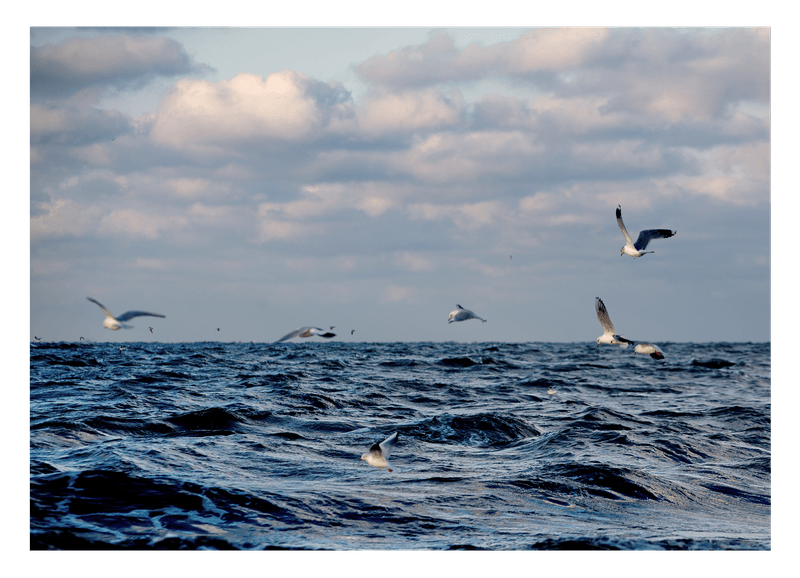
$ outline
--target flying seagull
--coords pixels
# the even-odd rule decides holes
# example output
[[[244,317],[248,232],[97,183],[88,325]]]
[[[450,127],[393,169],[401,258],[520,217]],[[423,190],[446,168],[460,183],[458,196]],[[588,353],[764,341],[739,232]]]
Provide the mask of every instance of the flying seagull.
[[[482,322],[486,322],[486,320],[479,317],[474,314],[471,310],[465,309],[459,304],[457,304],[457,309],[453,311],[449,314],[448,323],[464,321],[471,319],[478,319],[482,321]]]
[[[121,328],[129,329],[133,327],[124,323],[124,322],[139,316],[150,316],[164,318],[166,317],[163,315],[139,311],[128,311],[117,317],[112,316],[104,306],[94,299],[87,297],[88,300],[98,305],[102,309],[106,316],[103,322],[103,326],[108,329],[117,330]]]
[[[316,335],[320,337],[327,338],[335,337],[336,334],[329,331],[325,331],[319,328],[307,326],[305,326],[291,332],[273,343],[277,343],[297,337],[306,338]]]
[[[652,239],[669,238],[676,234],[676,231],[665,229],[653,229],[641,230],[635,244],[630,236],[623,222],[621,212],[621,205],[618,205],[616,212],[616,218],[619,227],[626,240],[626,244],[621,249],[620,255],[626,254],[632,256],[634,259],[648,253],[652,253],[655,251],[643,251]]]
[[[398,433],[396,432],[382,442],[373,444],[370,448],[369,453],[365,453],[361,456],[360,460],[366,461],[369,465],[380,468],[386,468],[389,472],[393,471],[387,460],[398,441]]]
[[[597,347],[601,344],[617,344],[622,348],[627,348],[629,343],[634,343],[634,342],[616,334],[616,332],[603,302],[599,297],[596,297],[595,306],[598,319],[604,331],[603,335],[597,338]]]
[[[355,331],[353,328],[351,331],[351,335],[353,335]]]
[[[648,354],[654,359],[664,359],[664,355],[662,351],[656,346],[652,344],[644,343],[637,343],[634,349],[634,355],[637,353],[644,354]]]
[[[149,331],[152,333],[153,333],[153,329],[152,327],[148,327]]]

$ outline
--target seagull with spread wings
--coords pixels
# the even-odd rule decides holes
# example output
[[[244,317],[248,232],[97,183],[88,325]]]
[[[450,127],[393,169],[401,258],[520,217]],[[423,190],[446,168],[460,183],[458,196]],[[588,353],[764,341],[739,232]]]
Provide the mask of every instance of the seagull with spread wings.
[[[386,468],[389,472],[393,471],[387,460],[398,441],[398,432],[396,432],[382,442],[373,444],[370,448],[369,453],[365,453],[361,456],[360,460],[366,461],[369,465],[380,468]]]
[[[123,322],[125,322],[135,317],[144,316],[150,316],[164,318],[166,317],[164,315],[140,311],[129,311],[115,317],[100,303],[94,299],[87,297],[87,299],[100,307],[106,316],[103,322],[103,326],[108,329],[114,330],[118,330],[122,328],[129,329],[133,327]]]
[[[292,331],[273,343],[279,343],[296,337],[307,338],[315,335],[320,337],[329,339],[330,338],[335,337],[336,334],[329,331],[326,331],[316,327],[305,326]]]
[[[626,254],[632,256],[634,259],[648,253],[652,253],[655,251],[646,251],[644,250],[652,239],[669,238],[674,236],[677,232],[667,229],[652,229],[640,231],[639,235],[635,243],[634,243],[625,226],[622,219],[621,208],[619,204],[616,213],[616,217],[618,225],[627,242],[620,250],[620,255]]]
[[[605,333],[596,339],[598,347],[601,343],[611,345],[616,344],[623,348],[627,348],[629,343],[635,343],[631,340],[629,340],[617,334],[615,330],[603,301],[597,296],[595,302],[597,317]]]

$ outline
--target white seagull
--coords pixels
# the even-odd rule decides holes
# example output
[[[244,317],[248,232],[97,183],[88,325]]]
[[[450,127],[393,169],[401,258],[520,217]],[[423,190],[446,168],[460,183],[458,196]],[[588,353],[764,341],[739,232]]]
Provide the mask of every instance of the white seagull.
[[[626,254],[632,256],[634,259],[648,253],[654,253],[654,251],[643,251],[652,239],[669,238],[676,234],[676,231],[665,229],[653,229],[641,230],[635,244],[630,236],[623,222],[621,212],[621,205],[618,205],[616,212],[616,217],[618,225],[626,240],[626,244],[621,249],[620,255]]]
[[[596,296],[595,306],[598,319],[604,331],[603,335],[597,338],[597,347],[602,343],[612,345],[617,344],[622,348],[627,348],[629,343],[635,343],[617,334],[611,321],[606,308],[602,300]]]
[[[98,305],[102,309],[106,316],[103,322],[103,326],[108,329],[117,330],[121,328],[129,329],[133,327],[124,323],[125,322],[135,317],[144,316],[150,316],[164,318],[166,317],[164,315],[139,311],[129,311],[122,314],[115,318],[103,305],[94,299],[87,297],[88,300]]]
[[[652,344],[644,343],[637,343],[634,349],[634,355],[637,353],[644,354],[648,354],[654,359],[664,359],[664,355],[662,351],[656,346]]]
[[[319,328],[307,326],[304,326],[289,333],[273,343],[277,343],[297,337],[306,338],[316,335],[320,337],[327,338],[335,337],[336,334],[329,331],[325,331]]]
[[[471,310],[465,309],[459,304],[457,304],[457,309],[452,311],[449,315],[448,323],[465,321],[471,319],[478,319],[482,321],[482,322],[486,322],[486,320],[479,317],[474,314]]]
[[[380,468],[386,468],[389,472],[393,471],[387,460],[398,441],[398,433],[396,432],[382,442],[373,444],[370,448],[369,453],[365,453],[361,456],[360,460],[366,461],[369,465]]]

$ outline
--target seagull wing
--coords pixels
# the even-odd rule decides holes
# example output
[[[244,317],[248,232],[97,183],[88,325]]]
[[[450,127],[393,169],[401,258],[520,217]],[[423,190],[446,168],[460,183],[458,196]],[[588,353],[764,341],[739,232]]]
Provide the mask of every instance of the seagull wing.
[[[626,244],[633,245],[633,241],[628,232],[625,226],[622,218],[621,209],[621,205],[618,205],[618,207],[616,210],[616,219],[619,227],[626,240]]]
[[[278,343],[301,335],[306,330],[310,329],[310,327],[302,327],[287,334],[278,340],[272,343]]]
[[[645,249],[650,241],[654,239],[665,238],[669,238],[676,234],[677,232],[666,229],[651,229],[649,230],[644,230],[640,232],[637,240],[634,246],[637,250],[641,251]]]
[[[315,335],[326,338],[330,338],[335,337],[336,334],[329,331],[325,331],[319,328],[309,326],[305,326],[289,333],[273,343],[278,343],[296,337],[307,338]]]
[[[129,311],[124,313],[116,318],[118,321],[123,322],[131,319],[135,317],[144,316],[150,316],[164,318],[166,317],[164,315],[147,312],[139,311]]]
[[[388,459],[389,456],[393,450],[397,443],[398,439],[398,432],[396,432],[388,438],[379,444],[375,444],[371,450],[377,447],[381,453],[384,459]]]
[[[103,305],[93,298],[87,297],[87,301],[88,300],[94,303],[100,307],[105,314],[109,317],[113,317],[110,313]]]
[[[616,332],[610,318],[606,308],[602,300],[598,297],[596,297],[596,311],[598,319],[605,333],[615,335]]]
[[[305,333],[300,336],[303,337],[309,337],[313,335],[316,335],[320,337],[326,338],[330,338],[335,337],[336,334],[330,331],[326,331],[315,327],[311,327]]]

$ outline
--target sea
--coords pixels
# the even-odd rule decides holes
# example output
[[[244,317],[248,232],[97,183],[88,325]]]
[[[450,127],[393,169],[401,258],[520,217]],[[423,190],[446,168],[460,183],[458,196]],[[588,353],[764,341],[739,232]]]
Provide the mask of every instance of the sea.
[[[32,343],[30,347],[30,550],[436,550],[771,550],[771,343],[659,343],[666,357],[658,361],[618,347],[588,343],[347,343],[314,339],[280,343]],[[400,438],[389,459],[392,471],[368,465],[360,456],[396,431]]]

